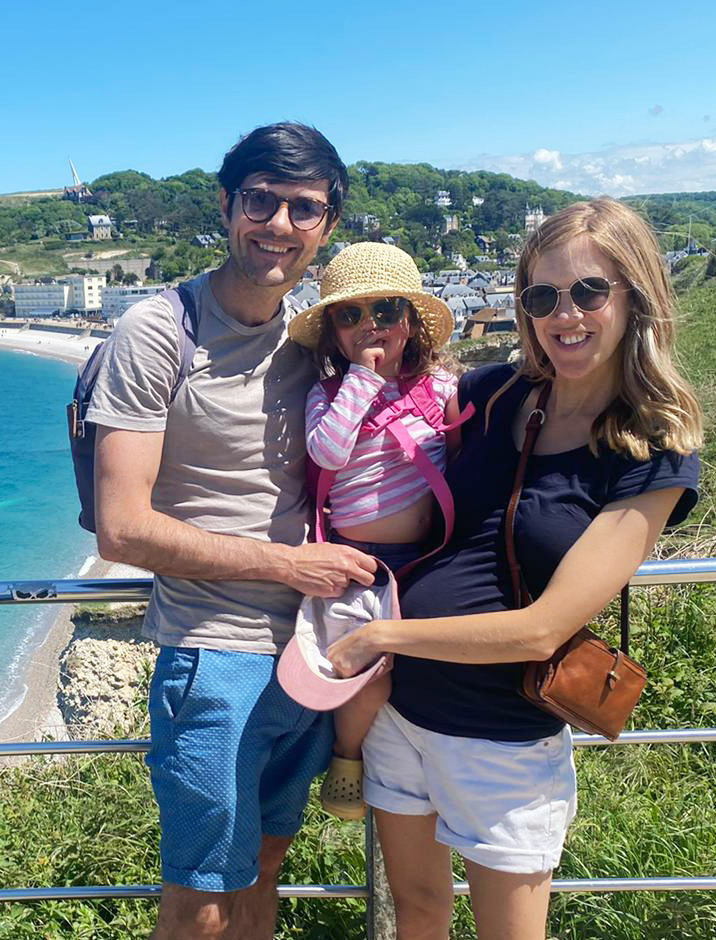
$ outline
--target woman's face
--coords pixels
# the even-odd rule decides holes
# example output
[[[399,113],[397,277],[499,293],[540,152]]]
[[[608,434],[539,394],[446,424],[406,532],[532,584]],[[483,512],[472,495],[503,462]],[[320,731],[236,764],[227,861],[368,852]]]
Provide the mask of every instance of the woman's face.
[[[538,258],[531,271],[530,284],[547,283],[560,290],[558,306],[549,316],[532,320],[537,341],[552,362],[556,377],[571,380],[579,380],[587,377],[596,378],[601,374],[613,382],[617,377],[618,348],[626,330],[630,313],[629,290],[612,261],[601,253],[588,236],[581,236],[567,244],[544,251]],[[575,281],[592,276],[602,277],[611,282],[608,300],[601,309],[591,312],[583,311],[576,306],[568,290]]]

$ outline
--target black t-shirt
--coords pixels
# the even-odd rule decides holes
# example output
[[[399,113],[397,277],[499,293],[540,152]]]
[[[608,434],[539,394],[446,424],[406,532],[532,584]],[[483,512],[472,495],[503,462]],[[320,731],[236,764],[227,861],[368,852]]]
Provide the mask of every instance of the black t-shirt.
[[[513,441],[513,419],[533,385],[521,378],[495,401],[486,434],[484,426],[485,406],[489,397],[515,373],[512,367],[498,364],[464,374],[459,385],[460,408],[473,401],[477,415],[463,426],[463,447],[456,461],[448,468],[447,479],[455,501],[455,529],[447,547],[415,569],[407,578],[400,598],[403,618],[425,618],[506,610],[514,607],[504,544],[503,520],[519,456]],[[515,524],[516,551],[531,595],[536,598],[543,591],[560,561],[606,504],[651,490],[680,486],[686,488],[668,522],[672,525],[682,521],[697,501],[698,457],[661,452],[642,462],[605,449],[595,458],[586,445],[564,453],[530,456]],[[519,693],[524,664],[459,664],[396,656],[390,702],[408,720],[427,729],[451,735],[510,741],[527,741],[554,734],[564,723],[530,704]]]

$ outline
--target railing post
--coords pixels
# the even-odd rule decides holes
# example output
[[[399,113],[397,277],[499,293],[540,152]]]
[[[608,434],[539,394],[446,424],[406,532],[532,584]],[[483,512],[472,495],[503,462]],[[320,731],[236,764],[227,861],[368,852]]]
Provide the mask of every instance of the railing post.
[[[372,809],[368,809],[365,824],[366,879],[368,891],[367,912],[367,927],[366,932],[367,940],[396,940],[395,910],[388,882]]]

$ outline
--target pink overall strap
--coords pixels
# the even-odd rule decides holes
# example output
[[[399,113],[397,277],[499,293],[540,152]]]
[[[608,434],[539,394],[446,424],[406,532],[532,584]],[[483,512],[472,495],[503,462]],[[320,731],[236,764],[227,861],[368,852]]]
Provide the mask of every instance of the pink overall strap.
[[[454,503],[451,492],[443,476],[418,443],[414,440],[400,420],[397,420],[387,427],[403,450],[425,478],[434,494],[442,511],[445,526],[443,539],[438,546],[419,558],[401,567],[396,574],[398,578],[410,571],[415,565],[434,554],[445,546],[452,534],[455,516],[454,509]]]

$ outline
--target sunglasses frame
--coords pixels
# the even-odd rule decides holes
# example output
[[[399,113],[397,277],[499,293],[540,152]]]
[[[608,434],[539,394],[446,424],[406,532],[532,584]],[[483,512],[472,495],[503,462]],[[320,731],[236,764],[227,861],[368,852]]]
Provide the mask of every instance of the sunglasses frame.
[[[411,302],[406,298],[397,296],[395,297],[385,297],[368,300],[348,302],[340,302],[331,306],[336,308],[329,311],[336,325],[342,328],[349,329],[357,327],[368,315],[379,329],[390,329],[398,325],[411,305]],[[375,311],[376,305],[387,302],[392,303],[397,317],[394,322],[381,325],[382,311]],[[341,312],[351,308],[359,308],[361,316],[353,323],[342,322],[339,319]]]
[[[604,277],[597,275],[589,275],[576,278],[568,288],[558,289],[554,285],[544,282],[527,285],[520,293],[519,299],[523,312],[532,319],[545,319],[550,316],[558,309],[560,301],[560,294],[569,293],[574,306],[582,312],[593,313],[602,309],[609,302],[613,286],[622,282],[618,280],[611,281]],[[603,302],[598,307],[590,309],[581,307],[575,300],[572,294],[573,287],[578,284],[586,285],[589,280],[600,280],[606,283],[607,287],[606,295]],[[523,300],[525,293],[537,287],[547,287],[555,291],[556,296],[554,306],[549,312],[542,314],[531,313],[526,307]],[[601,290],[594,293],[603,293]]]
[[[287,206],[289,218],[293,227],[301,231],[311,231],[317,227],[325,217],[327,212],[334,206],[309,197],[301,197],[289,198],[281,197],[270,189],[264,189],[257,187],[243,189],[235,189],[232,194],[240,196],[242,213],[251,221],[257,223],[265,223],[274,217],[283,205]],[[247,213],[245,204],[248,196],[254,193],[259,193],[272,196],[276,201],[276,208],[264,218],[254,218]],[[315,223],[307,227],[296,223],[293,217],[295,202],[303,200],[321,207],[322,211]]]

